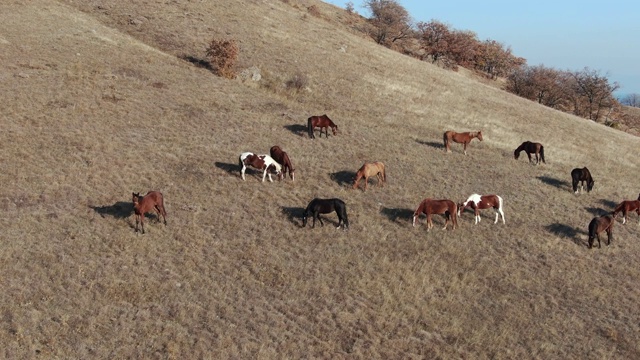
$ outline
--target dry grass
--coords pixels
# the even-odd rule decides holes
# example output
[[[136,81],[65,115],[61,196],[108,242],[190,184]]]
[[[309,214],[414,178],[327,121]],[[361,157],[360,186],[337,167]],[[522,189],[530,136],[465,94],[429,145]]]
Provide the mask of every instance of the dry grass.
[[[602,249],[586,250],[586,226],[593,215],[610,210],[620,199],[637,197],[638,138],[527,102],[459,73],[449,72],[384,49],[340,26],[336,8],[317,1],[168,2],[39,1],[0,4],[0,100],[2,104],[0,142],[0,267],[2,290],[0,299],[0,358],[359,358],[568,358],[593,359],[640,358],[638,225],[617,223],[613,245]],[[492,224],[493,213],[487,211],[477,226],[466,212],[455,232],[410,227],[412,211],[424,197],[462,199],[474,192],[500,194],[505,200],[506,226]],[[283,83],[298,73],[307,77],[307,90],[292,96],[237,80],[226,80],[179,58],[186,56],[201,58],[211,38],[234,38],[240,43],[239,70],[253,66]],[[255,171],[242,182],[236,160],[242,151],[266,152],[276,143],[289,153],[297,169],[297,182],[261,183]],[[345,199],[351,223],[350,232],[337,231],[331,226],[300,229],[302,208],[315,196]],[[134,234],[130,195],[152,189],[164,192],[168,226],[148,221],[146,235]],[[388,185],[365,192],[351,190],[350,178],[364,161],[382,160],[388,167]],[[446,129],[483,131],[485,141],[472,143],[466,157],[457,145],[445,156],[440,139]],[[309,141],[303,127],[309,115],[327,113],[342,129],[338,136]],[[524,140],[544,142],[548,164],[536,167],[512,159],[512,150]],[[576,196],[569,191],[569,171],[587,165],[596,179],[596,191]],[[307,16],[310,5],[323,16]]]

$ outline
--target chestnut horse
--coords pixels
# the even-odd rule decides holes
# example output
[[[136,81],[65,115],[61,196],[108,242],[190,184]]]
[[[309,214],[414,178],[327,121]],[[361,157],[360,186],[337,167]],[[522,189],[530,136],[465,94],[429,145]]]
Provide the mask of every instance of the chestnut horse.
[[[135,232],[138,233],[138,223],[142,224],[141,225],[143,235],[145,233],[144,226],[144,218],[145,214],[153,210],[157,213],[157,221],[160,222],[160,216],[162,216],[166,227],[167,224],[166,219],[166,213],[163,202],[163,196],[161,192],[155,191],[150,191],[142,198],[139,193],[132,193],[132,199],[134,207],[135,219],[136,223]]]
[[[452,223],[452,230],[458,226],[457,221],[457,205],[453,201],[445,199],[443,200],[435,200],[427,198],[423,200],[415,211],[413,217],[413,226],[415,227],[416,220],[422,212],[427,216],[427,229],[429,230],[433,228],[432,217],[433,214],[444,214],[446,221],[443,229],[446,229],[450,219]]]
[[[583,191],[585,180],[587,184],[587,192],[589,192],[593,189],[594,181],[591,175],[589,170],[585,167],[583,168],[576,168],[571,171],[572,182],[572,186],[574,193],[578,194],[578,190],[577,186],[580,181],[580,191]]]
[[[278,176],[279,180],[282,180],[282,178],[286,178],[286,173],[288,172],[290,177],[292,181],[295,181],[295,173],[294,175],[295,170],[290,159],[289,158],[287,153],[282,150],[279,146],[273,146],[270,150],[270,156],[280,164],[282,165],[282,171],[281,176]]]
[[[317,218],[320,222],[321,226],[325,225],[319,215],[329,213],[335,211],[339,219],[337,228],[340,228],[342,222],[344,231],[349,228],[349,223],[347,215],[345,202],[338,198],[326,199],[314,198],[308,205],[303,214],[303,227],[306,227],[308,217],[311,216],[313,221],[311,228],[315,227],[315,222]]]
[[[241,176],[244,181],[245,179],[245,172],[247,167],[250,166],[255,168],[259,170],[263,170],[262,182],[264,182],[267,174],[268,174],[270,183],[272,181],[271,174],[269,170],[274,168],[279,178],[281,176],[282,166],[271,157],[268,155],[257,155],[253,153],[249,152],[245,152],[240,155],[239,160],[239,164],[242,168],[241,169]]]
[[[495,195],[487,195],[472,194],[466,201],[458,205],[458,217],[467,207],[471,207],[474,211],[475,217],[475,225],[482,219],[479,214],[479,210],[484,209],[493,208],[496,213],[494,224],[498,222],[499,216],[503,217],[502,218],[503,224],[505,224],[505,220],[503,210],[503,200],[501,196]]]
[[[466,148],[473,138],[478,138],[481,142],[483,139],[481,131],[475,132],[471,132],[457,133],[454,131],[446,131],[443,135],[443,139],[445,148],[445,152],[450,152],[450,145],[451,141],[458,143],[462,143],[464,147],[463,146],[463,151],[465,155],[467,155]]]
[[[378,186],[384,186],[384,182],[386,181],[385,166],[382,162],[376,161],[378,162],[365,162],[362,167],[358,170],[353,187],[355,189],[357,189],[359,185],[359,180],[364,177],[365,181],[364,191],[366,191],[368,184],[368,179],[372,176],[376,176],[378,180]]]
[[[623,220],[622,224],[626,224],[626,218],[628,213],[635,210],[639,217],[639,224],[640,222],[640,193],[637,200],[624,200],[619,204],[615,208],[613,212],[614,219],[618,214],[618,213],[622,212],[623,216]]]
[[[544,148],[542,144],[529,141],[524,141],[519,147],[515,149],[514,154],[514,158],[517,160],[519,157],[521,151],[525,151],[528,157],[530,164],[532,161],[531,154],[535,154],[536,165],[539,164],[540,159],[544,163],[546,163],[544,156]]]
[[[609,215],[602,216],[593,218],[588,227],[588,248],[591,249],[595,238],[597,238],[598,242],[598,247],[601,248],[601,245],[599,235],[602,231],[607,231],[607,245],[610,245],[611,241],[613,238],[613,230],[614,220],[613,216]]]
[[[320,116],[312,116],[308,118],[308,133],[310,138],[315,139],[314,130],[316,127],[320,127],[320,137],[321,137],[323,129],[325,129],[326,136],[328,139],[328,129],[331,128],[334,136],[337,135],[338,126],[334,124],[332,120],[325,114]]]

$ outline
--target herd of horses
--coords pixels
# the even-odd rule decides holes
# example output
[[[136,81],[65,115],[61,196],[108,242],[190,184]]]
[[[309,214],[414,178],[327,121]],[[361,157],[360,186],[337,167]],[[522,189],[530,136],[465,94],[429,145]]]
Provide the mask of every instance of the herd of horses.
[[[458,219],[466,208],[472,208],[476,225],[481,221],[479,210],[494,209],[495,213],[494,225],[501,218],[503,224],[506,224],[503,209],[503,198],[494,194],[488,195],[472,194],[465,201],[458,203],[448,199],[439,200],[428,198],[422,200],[413,214],[412,223],[414,227],[420,215],[425,214],[427,219],[426,226],[428,231],[433,228],[432,215],[444,215],[445,221],[443,229],[447,229],[450,222],[452,230],[458,227]],[[241,179],[245,180],[245,172],[248,166],[262,171],[262,183],[268,177],[270,182],[274,182],[270,174],[274,172],[280,181],[286,178],[287,172],[292,181],[295,181],[295,170],[288,154],[278,146],[272,146],[269,154],[257,154],[250,152],[240,153],[239,160]],[[610,214],[594,217],[588,227],[588,248],[592,248],[594,241],[598,239],[598,246],[601,247],[599,233],[607,232],[607,246],[613,238],[613,225],[618,214],[622,213],[622,224],[626,223],[628,213],[635,211],[640,219],[640,193],[637,200],[623,200]],[[314,198],[303,211],[302,226],[306,227],[309,217],[313,218],[311,227],[315,227],[316,219],[324,226],[320,214],[336,213],[338,217],[338,228],[348,229],[349,225],[345,201],[336,198],[326,199]],[[132,194],[136,224],[134,231],[138,232],[139,222],[144,233],[144,214],[156,210],[158,223],[161,215],[166,226],[166,212],[164,208],[162,192],[150,191],[144,197],[136,193]],[[373,162],[365,162],[354,177],[353,189],[359,189],[360,180],[364,178],[363,192],[367,190],[370,177],[377,177],[377,186],[382,187],[387,180],[384,163],[377,161]],[[474,138],[483,141],[482,131],[464,132],[446,131],[443,135],[444,149],[446,153],[452,152],[449,145],[453,142],[463,144],[463,153],[467,156],[467,147]],[[320,138],[324,130],[326,138],[330,128],[335,137],[338,133],[338,126],[326,114],[308,117],[307,127],[309,139],[315,139],[314,129],[320,128]],[[525,141],[514,150],[514,159],[518,159],[521,152],[525,151],[531,164],[546,163],[543,144],[529,141]],[[594,181],[589,170],[584,167],[571,170],[572,186],[574,193],[578,194],[578,183],[582,192],[585,184],[588,193],[594,188]]]

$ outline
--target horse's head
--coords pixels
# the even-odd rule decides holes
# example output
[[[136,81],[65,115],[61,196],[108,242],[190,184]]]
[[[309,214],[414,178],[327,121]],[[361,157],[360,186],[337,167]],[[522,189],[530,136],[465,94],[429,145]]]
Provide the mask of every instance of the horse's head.
[[[514,153],[514,159],[516,159],[516,161],[519,157],[520,152],[517,150],[515,150]]]
[[[477,133],[477,137],[480,141],[484,141],[483,140],[482,132],[480,131],[478,132]]]
[[[331,125],[332,132],[334,136],[337,135],[338,131],[338,127],[337,125],[333,125],[332,127]]]
[[[140,194],[138,193],[132,193],[132,202],[135,204],[139,202],[140,200]]]
[[[590,179],[587,183],[587,192],[589,192],[593,189],[595,181],[592,179]]]
[[[303,222],[302,227],[306,227],[307,223],[307,219],[309,214],[310,213],[308,209],[306,210],[305,210],[303,214],[302,219]]]

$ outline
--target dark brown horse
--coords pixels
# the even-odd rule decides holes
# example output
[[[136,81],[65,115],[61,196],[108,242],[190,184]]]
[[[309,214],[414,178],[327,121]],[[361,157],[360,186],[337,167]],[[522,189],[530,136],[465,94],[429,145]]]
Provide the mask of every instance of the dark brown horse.
[[[433,214],[443,214],[446,220],[443,229],[446,229],[451,218],[452,230],[458,226],[457,221],[457,205],[453,201],[445,199],[443,200],[435,200],[427,198],[422,201],[414,213],[413,218],[413,226],[415,227],[416,220],[423,212],[427,217],[427,229],[429,230],[433,228],[432,217]]]
[[[544,163],[546,163],[544,156],[544,148],[542,144],[529,141],[524,141],[519,147],[515,149],[514,154],[514,158],[517,160],[519,157],[521,151],[525,151],[528,157],[530,164],[532,161],[531,154],[535,154],[535,161],[536,166],[541,160]]]
[[[467,207],[471,207],[474,211],[475,217],[475,224],[477,224],[481,219],[479,214],[479,210],[484,209],[493,208],[496,213],[494,224],[498,222],[499,216],[502,216],[503,225],[505,221],[503,210],[503,200],[501,196],[495,195],[487,195],[471,194],[465,202],[458,204],[458,217]]]
[[[463,143],[463,151],[465,155],[467,155],[466,148],[473,138],[478,138],[481,142],[483,139],[481,131],[475,132],[468,132],[458,133],[454,131],[446,131],[443,135],[443,139],[445,148],[445,152],[450,152],[450,145],[451,141],[458,143]]]
[[[591,175],[589,170],[585,167],[583,168],[576,168],[571,171],[572,182],[572,186],[574,193],[578,194],[578,190],[577,186],[580,181],[580,191],[583,191],[585,181],[587,185],[587,192],[589,192],[593,189],[594,181]]]
[[[314,198],[308,205],[303,214],[303,227],[306,227],[308,217],[311,216],[313,220],[312,224],[312,228],[315,227],[315,222],[317,218],[323,227],[323,222],[319,215],[333,212],[335,211],[339,219],[337,228],[339,228],[342,222],[345,230],[349,228],[349,223],[347,215],[345,202],[340,199],[335,198],[329,199]]]
[[[132,198],[134,209],[136,223],[135,232],[138,232],[138,223],[142,224],[141,225],[143,235],[145,233],[144,226],[144,218],[145,214],[153,210],[157,213],[157,221],[160,222],[160,216],[162,216],[166,227],[167,224],[166,219],[166,213],[163,202],[163,196],[161,192],[155,191],[150,191],[142,198],[139,193],[132,193]]]
[[[622,224],[626,224],[626,218],[628,213],[635,210],[639,217],[639,223],[640,221],[640,193],[637,200],[625,200],[616,206],[613,212],[614,219],[618,214],[618,213],[622,212],[623,216],[623,220]]]
[[[588,227],[588,248],[591,249],[595,238],[597,238],[598,242],[598,247],[601,248],[601,245],[599,235],[602,231],[607,231],[607,245],[611,245],[610,244],[613,238],[613,230],[614,220],[613,216],[609,215],[602,216],[593,218]]]
[[[372,176],[376,176],[378,180],[378,186],[384,186],[384,182],[386,181],[385,166],[382,162],[365,162],[362,167],[358,170],[353,187],[354,189],[358,189],[360,179],[364,177],[365,181],[364,191],[366,191],[368,184],[368,179]]]
[[[326,136],[328,139],[328,129],[331,128],[334,136],[337,135],[338,130],[338,126],[334,124],[332,120],[325,114],[320,116],[312,116],[308,118],[308,133],[310,138],[315,139],[314,130],[316,127],[320,127],[320,138],[322,134],[324,128],[325,130]]]
[[[288,172],[290,177],[292,181],[295,181],[295,173],[294,175],[295,170],[289,157],[287,153],[282,150],[279,146],[273,146],[270,150],[270,156],[282,166],[282,170],[281,175],[278,176],[279,180],[286,178],[286,173]]]

